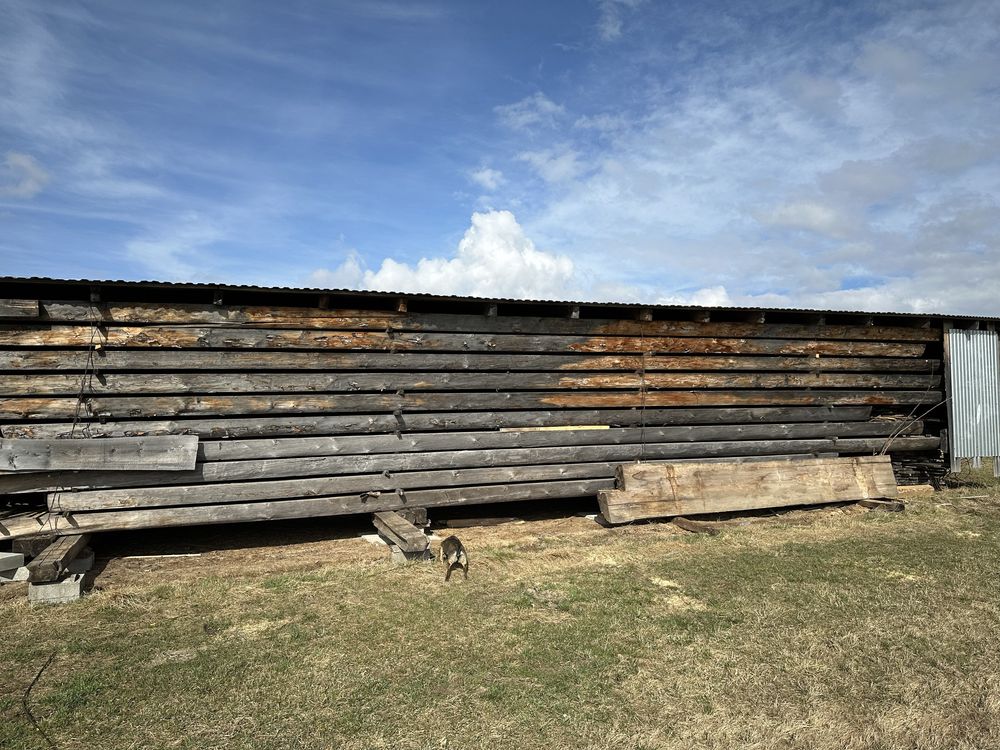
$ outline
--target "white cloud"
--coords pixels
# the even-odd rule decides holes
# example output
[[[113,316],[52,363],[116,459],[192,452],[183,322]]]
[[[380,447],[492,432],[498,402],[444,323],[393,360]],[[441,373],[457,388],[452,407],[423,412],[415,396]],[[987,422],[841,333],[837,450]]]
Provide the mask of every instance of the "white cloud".
[[[319,269],[311,274],[311,282],[320,285],[348,286],[373,290],[537,299],[566,298],[577,282],[574,264],[568,257],[538,250],[510,211],[490,211],[473,214],[471,225],[460,242],[456,253],[448,257],[421,258],[414,266],[387,257],[376,271],[363,269],[360,257],[353,253],[335,270]]]
[[[577,178],[585,168],[578,161],[579,153],[567,147],[563,146],[539,151],[523,152],[516,158],[531,165],[535,170],[546,182],[557,183]]]
[[[503,185],[506,181],[502,172],[497,170],[486,167],[483,167],[470,173],[469,178],[470,180],[484,189],[491,192],[496,190]]]
[[[766,224],[810,231],[833,237],[843,237],[848,235],[853,227],[851,222],[836,209],[821,202],[801,200],[777,206],[771,211],[758,214],[758,218]]]
[[[624,10],[634,9],[644,2],[644,0],[598,0],[599,15],[597,29],[599,36],[603,41],[616,41],[622,36],[623,21],[622,14]]]
[[[524,130],[536,127],[554,127],[557,121],[565,112],[565,107],[554,102],[541,92],[537,92],[513,104],[497,106],[494,111],[506,126],[516,130]]]
[[[8,150],[5,156],[3,164],[0,168],[0,196],[18,198],[31,198],[38,194],[50,180],[50,176],[31,155]]]

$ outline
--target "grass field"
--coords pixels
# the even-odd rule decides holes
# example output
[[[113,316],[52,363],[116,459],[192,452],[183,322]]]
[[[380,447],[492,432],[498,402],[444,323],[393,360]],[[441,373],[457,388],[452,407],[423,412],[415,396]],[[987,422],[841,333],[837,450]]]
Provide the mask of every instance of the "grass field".
[[[579,517],[462,531],[472,558],[471,578],[445,584],[438,564],[389,565],[378,548],[356,538],[292,540],[289,545],[209,550],[199,557],[109,561],[98,579],[99,588],[79,602],[56,608],[28,608],[22,584],[0,588],[0,748],[48,748],[26,717],[21,698],[38,671],[52,657],[30,694],[30,709],[56,748],[991,748],[1000,745],[1000,487],[973,478],[971,485],[910,498],[905,514],[831,510],[796,513],[726,531],[719,537],[687,534],[662,523],[607,530]]]

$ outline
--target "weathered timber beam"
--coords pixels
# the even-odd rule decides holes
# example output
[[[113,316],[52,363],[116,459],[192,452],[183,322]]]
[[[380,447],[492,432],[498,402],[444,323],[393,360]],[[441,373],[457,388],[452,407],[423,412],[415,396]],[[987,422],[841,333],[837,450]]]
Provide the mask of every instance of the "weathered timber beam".
[[[358,494],[365,503],[384,494],[408,493],[416,489],[594,478],[611,478],[615,476],[615,463],[600,462],[547,465],[389,472],[303,479],[122,489],[95,490],[51,493],[48,498],[48,509],[54,512],[69,512],[151,507],[177,507],[195,505],[210,505],[307,497]]]
[[[595,336],[456,333],[421,333],[362,331],[332,331],[163,326],[131,327],[108,326],[99,330],[98,342],[104,347],[125,348],[175,348],[365,350],[399,351],[580,352],[584,353],[627,352],[640,353],[785,354],[836,356],[924,356],[925,342],[903,343],[877,340],[753,339],[722,337],[703,338],[668,336]],[[93,329],[89,326],[24,326],[0,328],[0,346],[91,346]]]
[[[505,393],[501,392],[412,393],[396,394],[335,394],[168,396],[97,396],[84,398],[83,408],[87,416],[108,418],[165,417],[205,415],[267,415],[381,411],[389,412],[511,410],[515,409],[661,407],[862,405],[901,405],[932,404],[941,401],[941,392],[930,390],[880,390],[862,391],[840,390],[747,390],[654,391],[643,393],[637,391],[601,392],[586,391],[570,392],[546,391]],[[78,408],[77,399],[62,397],[0,397],[0,420],[73,418]]]
[[[436,371],[634,371],[643,368],[647,371],[832,371],[941,373],[941,360],[906,357],[760,356],[737,354],[725,355],[679,355],[660,356],[564,354],[429,353],[412,352],[403,357],[393,353],[325,351],[301,352],[263,349],[216,351],[176,350],[102,350],[95,355],[93,363],[100,372],[166,370],[226,371],[299,370],[369,372],[373,370]],[[20,349],[0,351],[0,371],[89,370],[92,364],[87,350]]]
[[[597,462],[421,471],[406,471],[300,479],[252,481],[232,483],[96,490],[50,493],[47,507],[54,512],[70,512],[90,510],[109,510],[138,507],[171,507],[206,504],[217,504],[358,493],[367,500],[385,493],[409,492],[414,489],[592,478],[613,477],[618,463]],[[742,460],[766,458],[753,456],[738,458],[727,456],[716,460]],[[678,462],[703,459],[673,459]]]
[[[96,308],[101,320],[110,325],[153,324],[209,324],[345,330],[384,330],[388,324],[396,331],[454,332],[474,330],[497,333],[636,335],[640,334],[682,336],[717,336],[850,339],[859,337],[903,341],[932,341],[940,339],[940,333],[906,326],[821,326],[796,324],[768,325],[753,322],[700,324],[692,321],[650,320],[641,327],[636,320],[606,319],[579,319],[579,315],[561,319],[555,317],[493,316],[494,320],[483,321],[482,316],[445,314],[406,314],[405,306],[395,311],[332,310],[323,308],[222,306],[189,304],[107,303]],[[41,316],[53,322],[91,322],[95,311],[93,306],[74,302],[42,301]]]
[[[820,459],[794,462],[759,462],[709,466],[696,464],[648,463],[622,465],[617,468],[617,489],[600,493],[599,502],[602,514],[609,523],[625,523],[642,519],[860,500],[866,498],[896,498],[897,488],[889,456],[868,456],[864,457]]]
[[[864,421],[869,419],[872,408],[863,406],[812,406],[808,407],[743,407],[601,410],[505,411],[438,413],[417,413],[404,415],[404,427],[410,432],[524,428],[547,426],[604,425],[614,426],[698,424],[726,424],[827,421]],[[224,438],[273,437],[323,434],[328,435],[396,433],[400,424],[392,414],[359,413],[333,416],[300,415],[287,417],[243,417],[197,418],[163,421],[119,421],[97,422],[86,418],[78,426],[79,430],[92,437],[105,437],[159,434],[193,434],[206,438]],[[4,434],[13,437],[36,438],[65,438],[73,433],[73,423],[35,423],[3,424]]]
[[[0,492],[52,491],[72,487],[131,487],[238,481],[271,478],[321,476],[352,473],[497,466],[637,460],[640,456],[649,460],[686,457],[736,456],[818,452],[867,453],[879,451],[886,443],[886,438],[826,438],[810,440],[755,440],[529,448],[525,449],[440,451],[425,453],[387,454],[216,462],[201,464],[192,472],[138,472],[134,473],[98,472],[52,472],[33,474],[0,476]],[[941,441],[936,437],[900,437],[891,442],[895,451],[935,450]]]
[[[381,511],[373,514],[372,518],[373,524],[382,536],[396,544],[402,551],[413,553],[422,552],[428,548],[429,543],[425,534],[395,511]]]
[[[577,429],[553,431],[489,431],[395,435],[203,441],[199,444],[199,461],[214,461],[389,453],[419,452],[423,451],[639,443],[753,439],[792,439],[826,437],[887,437],[891,435],[919,435],[923,433],[924,423],[919,420],[905,423],[888,421],[861,422],[783,423],[704,425],[683,425],[663,427],[591,429]]]
[[[0,299],[0,318],[38,318],[40,314],[39,302],[37,300],[17,299]]]
[[[83,395],[265,393],[336,393],[406,391],[501,390],[505,391],[558,389],[575,390],[620,389],[635,390],[644,384],[647,389],[704,388],[709,389],[756,388],[840,388],[913,389],[938,387],[942,375],[837,373],[820,372],[800,373],[703,373],[585,374],[545,373],[428,373],[328,373],[300,374],[244,373],[222,374],[184,373],[104,374],[83,379]],[[76,395],[82,391],[80,375],[41,374],[9,374],[0,379],[0,396]]]
[[[71,470],[128,471],[171,470],[191,470],[195,468],[198,450],[198,437],[189,435],[168,436],[57,440],[13,439],[0,439],[0,471],[48,471]]]
[[[29,581],[35,583],[55,581],[59,579],[66,570],[67,566],[83,551],[89,541],[89,536],[85,534],[74,534],[60,537],[51,542],[41,553],[27,564]]]
[[[429,507],[448,505],[468,505],[525,500],[544,501],[550,499],[595,496],[599,491],[613,487],[614,479],[601,478],[584,480],[422,490],[406,493],[405,500],[394,494],[363,500],[357,495],[289,500],[284,501],[177,508],[87,512],[67,514],[44,514],[40,522],[40,530],[32,533],[53,533],[58,534],[206,524],[262,521],[289,518],[319,517],[402,509],[408,506]]]

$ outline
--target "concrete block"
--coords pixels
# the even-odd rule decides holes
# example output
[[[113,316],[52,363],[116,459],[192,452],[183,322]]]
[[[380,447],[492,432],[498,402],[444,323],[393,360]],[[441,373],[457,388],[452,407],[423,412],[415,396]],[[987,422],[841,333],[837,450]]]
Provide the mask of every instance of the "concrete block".
[[[27,566],[23,566],[14,569],[6,570],[0,570],[0,584],[16,582],[23,582],[28,580],[29,573]]]
[[[0,571],[4,571],[16,569],[24,565],[24,555],[20,553],[8,552],[0,552]]]
[[[95,560],[95,554],[92,548],[86,547],[83,552],[70,562],[68,564],[66,570],[70,573],[75,574],[80,573],[80,574],[88,572],[93,568]]]
[[[418,552],[404,552],[398,545],[392,544],[390,546],[392,563],[403,564],[410,561],[428,561],[434,559],[429,549]]]
[[[80,598],[82,594],[83,574],[70,574],[61,581],[48,583],[29,583],[28,592],[28,601],[33,604],[60,604],[72,602]]]

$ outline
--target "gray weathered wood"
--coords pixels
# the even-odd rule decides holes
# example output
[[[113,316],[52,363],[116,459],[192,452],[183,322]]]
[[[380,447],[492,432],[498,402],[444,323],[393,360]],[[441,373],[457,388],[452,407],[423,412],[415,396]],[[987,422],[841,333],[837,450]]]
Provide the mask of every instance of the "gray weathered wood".
[[[374,352],[315,351],[307,352],[263,349],[216,351],[179,350],[101,350],[94,355],[93,362],[101,372],[138,370],[201,371],[370,371],[374,370],[405,371],[595,371],[710,371],[725,370],[768,371],[941,372],[940,361],[910,357],[756,356],[739,353],[724,355],[644,355],[621,354],[597,355],[582,353],[558,354],[546,353],[516,354],[439,352],[435,353],[410,352],[403,358],[394,353]],[[91,362],[88,350],[21,349],[0,351],[0,371],[68,370],[81,372],[90,369]]]
[[[429,547],[428,539],[422,531],[404,518],[399,513],[392,511],[381,511],[373,514],[372,521],[379,533],[391,543],[396,544],[403,552],[414,553],[422,552]]]
[[[430,313],[410,314],[405,311],[332,310],[315,307],[239,306],[180,303],[116,303],[95,305],[70,301],[42,301],[42,316],[53,322],[90,322],[96,319],[108,324],[201,324],[280,328],[312,328],[334,330],[383,330],[451,332],[472,330],[495,333],[705,336],[732,336],[749,338],[876,339],[890,341],[936,341],[941,331],[910,326],[768,324],[740,322],[718,322],[704,323],[681,320],[582,319],[578,317],[470,315]]]
[[[642,428],[574,429],[537,431],[488,431],[425,433],[389,435],[201,441],[198,449],[199,461],[214,461],[385,453],[399,453],[446,450],[614,444],[752,439],[793,439],[827,437],[887,437],[894,434],[903,436],[923,434],[923,422],[918,420],[911,423],[889,421],[855,422],[786,423],[656,426]]]
[[[86,397],[83,403],[86,415],[97,417],[163,417],[240,414],[279,415],[293,413],[346,413],[368,411],[462,411],[571,408],[583,409],[637,407],[775,406],[864,405],[913,405],[938,403],[941,399],[941,391],[927,390],[755,390],[652,391],[645,394],[637,391],[547,391],[507,393],[479,392],[393,394],[336,394],[169,396],[132,396]],[[76,413],[78,403],[75,398],[14,398],[0,398],[0,419],[68,419]]]
[[[725,407],[656,409],[546,410],[401,414],[398,418],[392,414],[359,413],[351,415],[267,417],[224,416],[213,418],[135,421],[131,420],[101,422],[85,419],[78,425],[77,432],[93,437],[109,437],[166,434],[193,434],[205,438],[244,438],[310,435],[337,435],[489,429],[504,429],[601,424],[612,426],[699,424],[725,424],[830,421],[863,421],[869,419],[872,407],[859,406],[855,407],[818,405],[809,407]],[[71,422],[29,422],[3,425],[4,435],[22,438],[65,438],[73,433]]]
[[[56,440],[12,439],[0,439],[0,469],[5,472],[79,470],[106,471],[189,471],[195,468],[198,450],[198,437],[188,435],[171,435],[169,436]]]
[[[459,333],[420,333],[364,331],[332,331],[170,326],[108,326],[99,328],[97,342],[103,347],[125,348],[302,349],[335,350],[536,352],[722,354],[765,354],[839,356],[923,357],[926,349],[925,342],[912,342],[708,337],[704,338],[669,336],[591,336]],[[93,326],[24,326],[0,329],[0,346],[89,347],[93,341]]]
[[[39,302],[36,300],[18,299],[0,299],[0,318],[35,318],[39,317]]]
[[[879,451],[885,443],[885,438],[827,438],[810,440],[756,440],[528,448],[523,449],[440,451],[421,453],[295,458],[216,462],[200,464],[192,472],[54,472],[25,475],[0,476],[0,492],[53,491],[74,487],[104,488],[172,485],[347,474],[541,464],[568,462],[619,462],[636,460],[642,457],[649,460],[670,458],[759,455],[828,452],[849,453],[870,453]],[[936,449],[940,442],[937,437],[904,437],[892,442],[899,451]]]
[[[419,490],[404,495],[388,494],[363,501],[358,495],[314,498],[266,502],[119,511],[105,511],[62,514],[53,513],[43,514],[38,531],[7,533],[11,537],[28,533],[50,533],[59,534],[176,526],[261,521],[289,518],[317,517],[401,509],[409,505],[425,507],[448,505],[468,505],[529,500],[541,502],[551,499],[594,496],[599,491],[613,487],[614,479],[601,478],[561,482],[536,482],[525,484]]]
[[[642,519],[859,500],[870,498],[895,498],[898,492],[889,456],[868,456],[808,460],[795,462],[767,461],[708,466],[699,464],[645,463],[621,465],[617,471],[617,489],[600,493],[599,501],[602,514],[609,523],[625,523]]]
[[[544,372],[530,373],[462,373],[428,372],[424,373],[317,373],[305,374],[283,373],[182,373],[104,374],[83,379],[78,375],[44,374],[9,374],[0,379],[0,396],[72,396],[111,395],[255,393],[320,393],[457,391],[590,390],[685,389],[783,388],[910,389],[937,387],[941,381],[941,375],[882,373],[780,373],[713,372],[608,374]]]
[[[51,542],[41,553],[27,564],[29,582],[36,583],[55,581],[59,579],[66,570],[68,565],[89,544],[89,536],[85,534],[73,534],[60,537]]]

